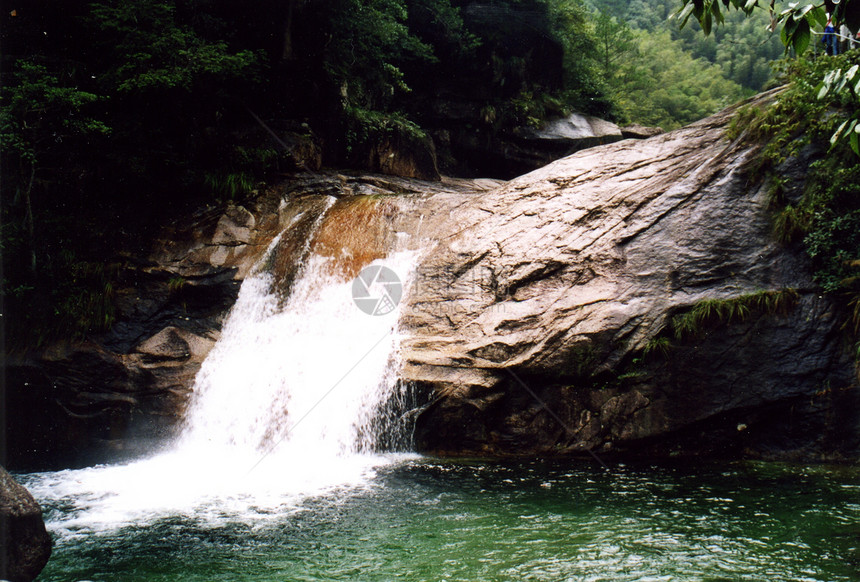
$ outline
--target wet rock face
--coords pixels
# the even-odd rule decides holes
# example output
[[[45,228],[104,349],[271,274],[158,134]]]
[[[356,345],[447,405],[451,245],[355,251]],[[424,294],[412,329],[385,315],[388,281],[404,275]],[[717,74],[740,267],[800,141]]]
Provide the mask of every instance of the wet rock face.
[[[418,261],[402,301],[402,380],[433,396],[417,418],[415,437],[422,452],[490,456],[580,454],[585,450],[632,455],[696,454],[811,459],[856,458],[860,440],[860,399],[852,356],[840,330],[842,316],[812,283],[809,261],[800,249],[779,246],[770,235],[772,214],[764,183],[750,171],[757,149],[725,138],[730,111],[674,132],[585,150],[512,181],[445,179],[435,182],[378,176],[325,173],[299,175],[241,205],[206,209],[165,226],[148,257],[131,261],[117,290],[119,318],[111,332],[85,343],[53,346],[40,355],[7,361],[7,409],[26,413],[9,415],[9,462],[17,468],[47,468],[106,461],[165,440],[179,428],[196,373],[215,341],[242,282],[270,247],[263,269],[272,274],[272,286],[286,297],[307,254],[323,254],[346,280],[394,250],[414,250]],[[707,301],[729,304],[757,293],[760,301],[736,318],[703,317],[697,326],[676,336],[673,321]],[[779,170],[799,182],[816,152],[808,151]]]
[[[13,479],[6,470],[0,467],[0,553],[0,579],[12,582],[32,582],[42,570],[50,557],[52,548],[52,540],[46,530],[39,505],[28,491]]]
[[[858,445],[858,393],[852,358],[839,329],[841,316],[812,283],[809,265],[801,250],[784,248],[773,240],[766,187],[749,172],[756,149],[728,141],[723,134],[731,113],[724,113],[688,127],[641,142],[627,141],[579,153],[458,204],[434,230],[435,246],[425,254],[404,321],[411,334],[404,347],[405,379],[434,388],[438,399],[421,414],[416,434],[422,450],[444,454],[509,455],[571,453],[587,449],[668,454],[713,454],[789,457],[856,456]],[[728,302],[762,291],[795,299],[787,309],[759,308],[733,320],[706,319],[698,330],[675,337],[672,320],[707,300]]]
[[[332,257],[332,266],[349,279],[371,260],[384,257],[397,239],[396,232],[409,232],[421,215],[413,213],[415,201],[436,195],[460,197],[499,183],[448,180],[444,183],[372,176],[323,173],[302,175],[258,195],[246,204],[204,209],[165,226],[147,257],[130,257],[117,288],[117,321],[110,332],[81,342],[56,344],[36,354],[10,356],[6,361],[6,399],[8,444],[7,465],[17,470],[37,470],[89,465],[137,456],[165,444],[179,429],[192,392],[195,375],[220,335],[222,324],[236,299],[241,283],[279,234],[278,241],[263,268],[270,273],[277,292],[287,297],[299,266],[310,252]]]

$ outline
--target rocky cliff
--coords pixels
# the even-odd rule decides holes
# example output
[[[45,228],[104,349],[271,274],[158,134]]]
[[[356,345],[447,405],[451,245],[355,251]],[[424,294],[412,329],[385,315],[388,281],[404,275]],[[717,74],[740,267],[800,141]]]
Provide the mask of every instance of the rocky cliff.
[[[147,443],[164,439],[179,425],[196,370],[218,337],[221,322],[248,271],[282,229],[268,265],[285,293],[306,253],[330,255],[346,280],[397,245],[409,246],[421,256],[403,307],[403,380],[413,384],[428,402],[417,420],[416,439],[419,449],[436,454],[491,455],[579,454],[586,450],[651,455],[697,454],[791,458],[855,458],[860,434],[860,404],[853,359],[840,329],[841,315],[812,282],[809,263],[801,249],[779,245],[772,236],[768,187],[754,171],[757,147],[725,136],[731,110],[688,127],[642,141],[627,140],[583,151],[509,182],[444,179],[440,182],[335,173],[301,174],[240,204],[204,211],[166,227],[147,258],[127,261],[118,323],[110,333],[81,345],[57,346],[42,355],[16,358],[9,369],[10,409],[28,412],[10,416],[10,463],[25,466],[54,456],[53,464],[92,462],[131,444],[130,434]],[[801,183],[809,158],[787,162],[785,173]]]
[[[628,141],[580,152],[457,205],[435,226],[434,246],[423,256],[422,277],[409,301],[406,379],[431,386],[437,399],[420,415],[416,436],[421,450],[442,454],[512,455],[620,450],[632,454],[698,454],[809,457],[856,453],[858,442],[858,388],[852,358],[833,304],[812,283],[809,263],[800,249],[784,247],[774,241],[768,187],[754,173],[757,148],[725,137],[730,110],[688,127],[641,142]],[[782,168],[788,173],[806,169],[800,161]]]

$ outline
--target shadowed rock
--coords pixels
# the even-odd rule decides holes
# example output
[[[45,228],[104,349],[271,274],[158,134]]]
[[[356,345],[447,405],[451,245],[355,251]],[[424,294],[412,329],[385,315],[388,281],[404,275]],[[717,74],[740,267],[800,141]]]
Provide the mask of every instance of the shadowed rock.
[[[622,127],[621,129],[622,136],[626,139],[630,138],[635,139],[647,139],[664,133],[663,129],[658,127],[651,127],[636,124]]]
[[[45,527],[40,506],[26,489],[12,478],[7,471],[0,466],[0,552],[0,579],[12,582],[30,582],[36,578],[50,558],[52,547],[52,540]]]

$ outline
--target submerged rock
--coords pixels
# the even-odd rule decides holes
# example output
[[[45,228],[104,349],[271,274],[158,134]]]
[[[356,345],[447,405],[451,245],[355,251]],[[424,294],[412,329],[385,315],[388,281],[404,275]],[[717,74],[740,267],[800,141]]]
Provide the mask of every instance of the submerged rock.
[[[6,470],[0,467],[0,551],[4,552],[0,558],[0,579],[12,582],[29,582],[35,579],[45,566],[50,557],[52,549],[52,540],[45,527],[40,506],[28,491],[13,479]]]

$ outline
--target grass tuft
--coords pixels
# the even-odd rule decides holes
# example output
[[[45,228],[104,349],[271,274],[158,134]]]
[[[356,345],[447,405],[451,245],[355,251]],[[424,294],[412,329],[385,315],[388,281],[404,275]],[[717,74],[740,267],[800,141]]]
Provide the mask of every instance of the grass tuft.
[[[799,294],[795,289],[784,289],[776,291],[761,291],[730,299],[712,299],[704,300],[698,303],[685,313],[675,316],[672,320],[672,326],[676,340],[699,336],[705,328],[742,322],[748,320],[752,315],[775,314],[785,314],[797,305]]]

